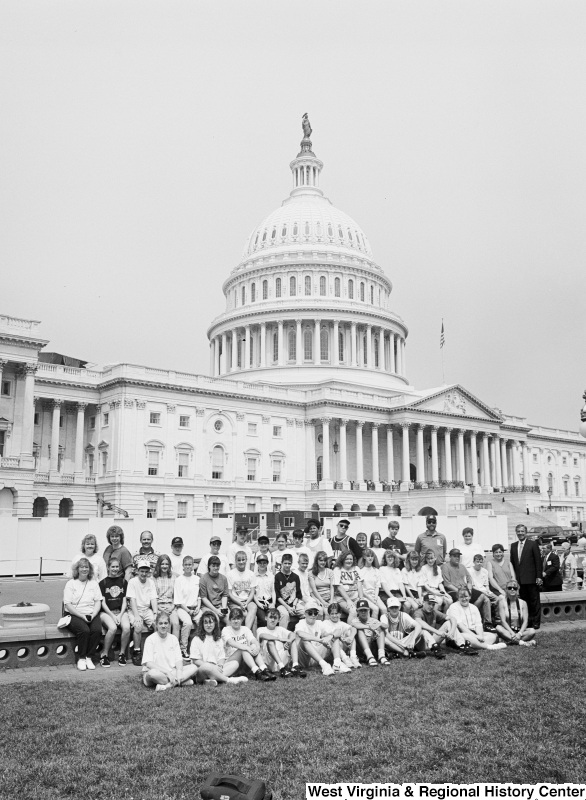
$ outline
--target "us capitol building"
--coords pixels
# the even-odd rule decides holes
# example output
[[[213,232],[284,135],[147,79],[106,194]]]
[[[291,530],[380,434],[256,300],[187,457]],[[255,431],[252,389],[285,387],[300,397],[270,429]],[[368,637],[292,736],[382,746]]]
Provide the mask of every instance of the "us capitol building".
[[[224,281],[225,311],[209,325],[210,376],[198,375],[121,363],[101,368],[44,350],[49,341],[39,338],[38,322],[0,315],[0,515],[82,517],[120,514],[162,518],[209,517],[231,512],[264,513],[296,508],[328,515],[333,511],[416,514],[429,507],[443,514],[474,499],[490,501],[497,490],[520,511],[541,509],[549,502],[568,511],[572,519],[583,519],[586,502],[586,443],[576,432],[538,427],[488,406],[458,384],[417,391],[409,382],[406,356],[407,326],[392,306],[392,282],[374,259],[366,234],[352,218],[335,207],[320,188],[323,164],[312,151],[310,123],[305,114],[301,150],[291,163],[292,189],[288,197],[253,230],[244,247],[243,258]]]

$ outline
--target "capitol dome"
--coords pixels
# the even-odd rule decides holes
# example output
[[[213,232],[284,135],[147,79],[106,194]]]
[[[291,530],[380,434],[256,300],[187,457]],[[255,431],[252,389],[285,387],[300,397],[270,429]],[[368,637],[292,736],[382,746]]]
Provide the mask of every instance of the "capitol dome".
[[[209,331],[212,375],[244,378],[248,380],[295,384],[345,380],[394,388],[404,388],[407,383],[405,365],[406,325],[389,307],[393,284],[374,260],[368,239],[360,226],[348,215],[335,207],[319,187],[323,164],[312,151],[310,122],[305,118],[301,150],[290,165],[294,185],[289,196],[254,229],[246,241],[242,258],[223,285],[227,310],[212,322]]]

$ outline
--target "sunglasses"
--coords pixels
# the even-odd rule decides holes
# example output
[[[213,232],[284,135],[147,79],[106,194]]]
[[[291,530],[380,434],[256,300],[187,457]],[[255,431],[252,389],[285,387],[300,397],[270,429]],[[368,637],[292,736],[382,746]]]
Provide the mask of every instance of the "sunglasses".
[[[339,523],[338,526],[344,528],[348,528],[348,525],[343,523]]]
[[[307,610],[306,613],[311,616],[316,616],[318,615],[318,611],[314,609],[309,609],[311,610]]]
[[[517,591],[518,590],[518,586],[506,586],[507,590]]]

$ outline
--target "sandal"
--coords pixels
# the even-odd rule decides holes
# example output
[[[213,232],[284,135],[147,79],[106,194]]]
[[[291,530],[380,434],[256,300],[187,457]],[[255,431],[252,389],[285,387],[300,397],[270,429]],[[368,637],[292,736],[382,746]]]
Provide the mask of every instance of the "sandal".
[[[368,666],[374,667],[379,665],[378,664],[378,663],[374,657],[370,657],[368,660]]]
[[[380,664],[383,665],[390,665],[390,661],[384,656],[382,656],[379,661]]]

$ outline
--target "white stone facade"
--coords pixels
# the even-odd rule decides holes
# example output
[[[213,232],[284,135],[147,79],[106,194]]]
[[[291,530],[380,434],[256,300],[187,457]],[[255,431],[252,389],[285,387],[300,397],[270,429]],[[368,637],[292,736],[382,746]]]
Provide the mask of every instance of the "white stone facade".
[[[509,416],[487,406],[459,385],[419,391],[408,383],[406,360],[407,327],[392,307],[392,283],[373,259],[368,240],[359,226],[324,197],[318,185],[322,166],[305,138],[299,155],[291,164],[294,184],[290,197],[251,232],[241,261],[223,285],[227,310],[210,325],[210,377],[125,364],[89,369],[38,361],[47,340],[38,337],[38,322],[0,316],[0,515],[85,517],[126,511],[131,516],[194,518],[233,512],[257,513],[288,509],[364,511],[416,513],[428,505],[443,513],[451,506],[465,503],[472,487],[477,499],[508,488],[507,498],[535,508],[551,503],[570,509],[572,519],[583,518],[586,505],[586,443],[576,432],[529,426],[524,418]]]

